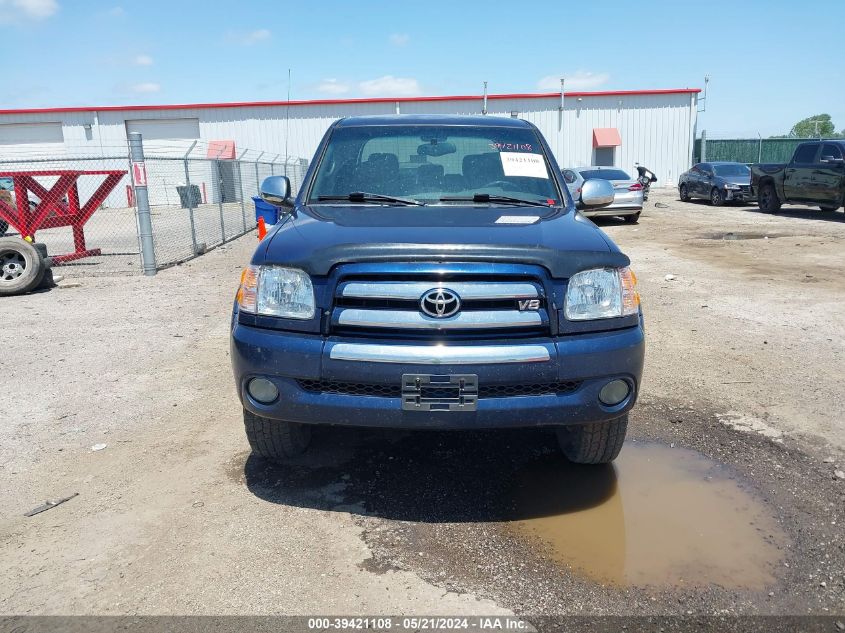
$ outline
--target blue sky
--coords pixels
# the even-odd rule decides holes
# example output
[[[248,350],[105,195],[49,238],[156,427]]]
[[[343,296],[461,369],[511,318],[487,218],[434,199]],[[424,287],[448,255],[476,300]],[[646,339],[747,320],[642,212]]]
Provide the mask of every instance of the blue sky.
[[[567,89],[594,90],[702,87],[705,74],[711,75],[707,106],[698,126],[712,136],[785,134],[796,120],[822,112],[831,114],[838,130],[845,128],[845,78],[842,36],[845,11],[844,0],[712,0],[661,2],[612,1],[482,2],[464,0],[307,2],[244,0],[237,2],[182,0],[0,0],[0,59],[4,70],[0,108],[87,105],[283,100],[287,93],[287,69],[291,67],[293,99],[466,94],[480,94],[482,80],[488,80],[491,93],[554,91],[561,75],[567,77]]]

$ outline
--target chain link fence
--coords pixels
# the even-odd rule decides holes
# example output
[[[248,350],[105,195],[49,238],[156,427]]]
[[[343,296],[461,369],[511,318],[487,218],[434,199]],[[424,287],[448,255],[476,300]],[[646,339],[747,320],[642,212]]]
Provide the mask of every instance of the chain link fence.
[[[731,139],[721,138],[705,138],[703,149],[701,137],[695,141],[693,156],[693,163],[709,161],[731,161],[749,164],[754,163],[782,163],[789,162],[797,146],[801,143],[806,141],[821,140],[817,138],[735,138]]]
[[[62,156],[46,157],[35,152],[0,158],[0,234],[30,238],[46,245],[58,275],[140,273],[143,269],[138,210],[128,146],[106,147],[97,155],[83,154],[66,147]],[[147,187],[156,270],[194,258],[219,245],[255,229],[254,199],[264,178],[273,175],[288,175],[294,192],[298,191],[308,165],[306,160],[241,149],[235,157],[220,157],[213,146],[201,142],[153,141],[144,146]]]

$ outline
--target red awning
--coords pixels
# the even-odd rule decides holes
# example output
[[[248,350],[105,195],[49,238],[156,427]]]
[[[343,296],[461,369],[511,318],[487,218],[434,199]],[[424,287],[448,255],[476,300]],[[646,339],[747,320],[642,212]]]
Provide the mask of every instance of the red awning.
[[[619,146],[622,144],[620,134],[616,128],[593,128],[593,147],[606,147]]]
[[[207,152],[207,158],[216,159],[235,159],[235,142],[232,140],[218,140],[209,142]]]

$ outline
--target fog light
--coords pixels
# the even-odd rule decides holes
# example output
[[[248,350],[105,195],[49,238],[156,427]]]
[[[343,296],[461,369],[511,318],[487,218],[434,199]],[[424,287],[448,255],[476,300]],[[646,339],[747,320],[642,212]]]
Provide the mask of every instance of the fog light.
[[[617,379],[609,382],[602,388],[599,395],[599,399],[604,405],[611,406],[617,405],[626,399],[631,391],[629,385],[625,380]]]
[[[267,378],[252,378],[247,385],[247,391],[252,398],[261,403],[268,404],[276,400],[279,394],[277,387]]]

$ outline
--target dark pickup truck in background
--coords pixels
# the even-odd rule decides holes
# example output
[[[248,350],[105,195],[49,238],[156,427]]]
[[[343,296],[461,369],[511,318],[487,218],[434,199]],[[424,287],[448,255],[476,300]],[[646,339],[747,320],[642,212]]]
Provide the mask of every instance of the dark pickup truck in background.
[[[751,186],[752,194],[757,196],[759,208],[766,212],[773,213],[778,211],[783,203],[795,203],[820,207],[824,211],[834,211],[845,204],[845,141],[839,140],[804,142],[796,148],[792,160],[787,164],[751,164]]]

